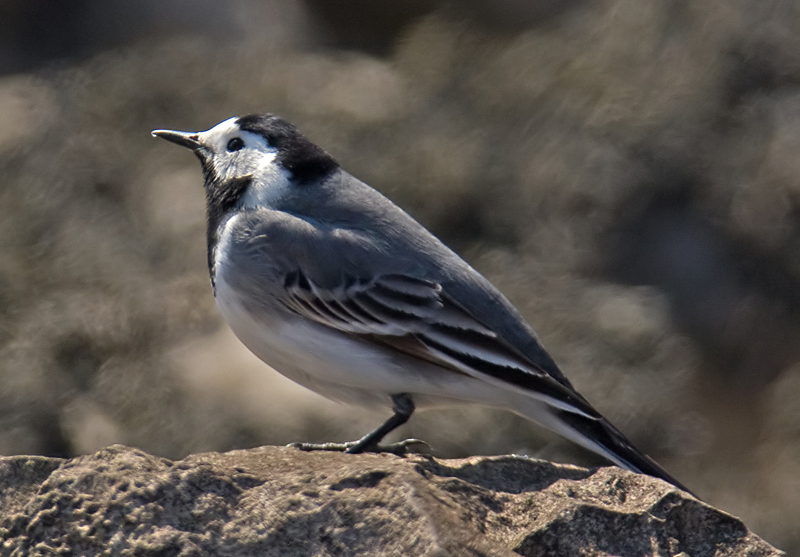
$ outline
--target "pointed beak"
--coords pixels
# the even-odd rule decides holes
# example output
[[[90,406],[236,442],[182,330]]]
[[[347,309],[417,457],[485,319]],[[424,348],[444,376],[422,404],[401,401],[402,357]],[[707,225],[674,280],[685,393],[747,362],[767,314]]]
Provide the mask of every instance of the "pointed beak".
[[[190,149],[195,151],[202,147],[197,133],[189,132],[184,132],[169,130],[154,130],[150,133],[154,136],[158,137]]]

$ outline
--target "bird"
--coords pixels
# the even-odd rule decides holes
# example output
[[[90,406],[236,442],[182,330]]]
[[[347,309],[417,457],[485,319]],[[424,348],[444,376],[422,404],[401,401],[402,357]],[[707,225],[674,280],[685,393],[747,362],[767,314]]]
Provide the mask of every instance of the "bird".
[[[361,439],[346,443],[294,443],[297,448],[405,454],[421,441],[413,439],[382,446],[383,437],[409,420],[415,409],[469,403],[510,410],[631,471],[657,477],[681,489],[689,491],[649,456],[637,448],[574,388],[516,308],[493,284],[395,203],[342,168],[330,154],[304,136],[292,123],[272,113],[230,117],[202,133],[157,129],[151,134],[191,150],[199,158],[203,172],[207,219],[207,256],[212,288],[219,311],[240,341],[265,363],[288,378],[328,398],[345,403],[391,409],[391,417]]]

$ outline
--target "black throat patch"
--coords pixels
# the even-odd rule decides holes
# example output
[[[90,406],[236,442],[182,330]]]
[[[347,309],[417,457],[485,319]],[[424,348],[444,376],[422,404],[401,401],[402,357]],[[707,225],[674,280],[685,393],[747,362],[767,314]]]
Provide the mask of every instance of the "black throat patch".
[[[252,182],[252,176],[248,175],[224,181],[218,181],[211,170],[204,165],[204,172],[206,176],[206,182],[205,186],[207,205],[207,255],[210,275],[213,289],[215,285],[214,255],[219,239],[220,229],[224,224],[225,217],[236,204]]]

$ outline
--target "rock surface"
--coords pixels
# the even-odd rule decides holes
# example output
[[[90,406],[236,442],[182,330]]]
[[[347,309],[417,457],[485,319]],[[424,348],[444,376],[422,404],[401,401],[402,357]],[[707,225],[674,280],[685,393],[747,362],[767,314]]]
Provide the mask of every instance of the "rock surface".
[[[335,453],[304,453],[291,448],[268,447],[224,453],[197,454],[180,461],[171,461],[117,444],[91,455],[67,460],[32,456],[0,458],[0,555],[14,557],[39,555],[222,556],[497,556],[501,555],[546,556],[766,556],[783,554],[749,531],[740,520],[709,506],[663,482],[612,467],[591,470],[513,456],[442,460],[422,456],[346,455]]]

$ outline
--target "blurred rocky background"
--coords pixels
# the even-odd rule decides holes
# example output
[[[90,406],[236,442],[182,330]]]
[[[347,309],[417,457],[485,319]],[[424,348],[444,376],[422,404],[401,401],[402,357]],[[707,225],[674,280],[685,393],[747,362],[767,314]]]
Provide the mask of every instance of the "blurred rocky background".
[[[748,0],[502,0],[378,2],[369,0],[95,1],[10,0],[0,6],[0,454],[78,455],[120,442],[172,459],[195,452],[307,441],[356,439],[386,417],[339,406],[287,382],[251,356],[225,328],[213,305],[205,263],[204,206],[199,165],[189,153],[149,137],[151,128],[204,129],[233,115],[271,110],[288,118],[354,173],[402,205],[492,280],[519,307],[572,382],[633,440],[710,503],[741,517],[758,534],[791,554],[800,552],[800,155],[800,1]],[[516,453],[591,466],[602,462],[525,421],[500,411],[460,407],[418,414],[399,434],[425,438],[440,456]]]

